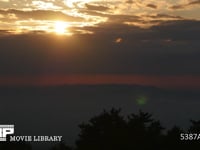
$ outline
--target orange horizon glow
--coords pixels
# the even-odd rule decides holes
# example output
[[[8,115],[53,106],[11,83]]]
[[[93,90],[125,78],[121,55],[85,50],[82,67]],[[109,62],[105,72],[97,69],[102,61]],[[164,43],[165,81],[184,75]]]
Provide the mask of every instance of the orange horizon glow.
[[[156,76],[150,75],[152,76],[138,75],[42,75],[38,76],[34,76],[16,77],[9,76],[5,77],[0,77],[0,86],[50,86],[71,85],[124,85],[132,85],[151,86],[163,88],[170,88],[191,89],[199,89],[200,87],[200,77],[198,76]]]

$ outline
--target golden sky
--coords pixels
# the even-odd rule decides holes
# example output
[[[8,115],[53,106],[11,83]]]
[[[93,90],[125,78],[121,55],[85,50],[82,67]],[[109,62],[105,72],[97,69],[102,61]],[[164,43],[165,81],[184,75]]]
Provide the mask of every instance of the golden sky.
[[[12,33],[18,33],[30,31],[36,31],[55,32],[59,34],[72,34],[70,28],[73,28],[73,31],[84,33],[92,33],[88,30],[83,27],[98,26],[102,23],[115,22],[125,24],[132,26],[138,26],[143,28],[147,28],[154,25],[158,25],[160,22],[168,20],[178,20],[191,19],[200,20],[200,0],[155,0],[87,0],[42,0],[44,1],[36,0],[0,0],[0,30],[6,30]]]
[[[52,84],[69,83],[68,77],[75,83],[89,83],[93,84],[108,83],[116,83],[149,85],[163,87],[176,87],[195,88],[200,87],[200,72],[199,68],[200,62],[199,56],[200,42],[200,0],[98,0],[0,0],[0,85],[7,83],[20,84],[18,83],[32,84],[32,81],[38,81],[38,76],[52,79]],[[74,77],[69,77],[69,75],[83,75],[84,78]],[[97,74],[100,78],[95,78]],[[29,76],[34,79],[30,80]],[[64,76],[60,80],[60,76]],[[91,78],[91,80],[86,79]]]

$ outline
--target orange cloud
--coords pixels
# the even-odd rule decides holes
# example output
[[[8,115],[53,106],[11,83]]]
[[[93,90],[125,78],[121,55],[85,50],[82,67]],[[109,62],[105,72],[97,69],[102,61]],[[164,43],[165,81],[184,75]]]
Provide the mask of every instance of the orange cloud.
[[[177,9],[184,9],[188,7],[196,5],[200,5],[200,0],[195,0],[190,2],[189,2],[185,4],[174,5],[169,8],[176,10]]]

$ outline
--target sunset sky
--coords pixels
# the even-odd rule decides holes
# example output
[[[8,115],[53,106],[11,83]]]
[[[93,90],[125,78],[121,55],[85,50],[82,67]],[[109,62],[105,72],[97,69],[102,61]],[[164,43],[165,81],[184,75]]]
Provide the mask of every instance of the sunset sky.
[[[1,124],[16,124],[16,132],[20,135],[62,135],[66,137],[68,143],[73,143],[78,134],[78,124],[85,121],[99,113],[104,109],[117,108],[122,108],[124,113],[132,113],[141,110],[151,113],[164,122],[165,127],[176,125],[186,126],[192,118],[199,120],[200,108],[200,0],[41,0],[0,0],[0,95],[1,107],[0,112]]]
[[[200,88],[200,50],[200,0],[129,0],[61,0],[45,0],[41,1],[35,0],[0,0],[0,70],[0,85],[12,84],[16,85],[25,84],[33,84],[32,79],[37,80],[38,85],[73,84],[68,80],[73,78],[74,84],[132,84],[153,85],[151,86],[169,87]],[[49,83],[41,82],[40,78],[47,78]],[[114,80],[110,81],[113,76]]]

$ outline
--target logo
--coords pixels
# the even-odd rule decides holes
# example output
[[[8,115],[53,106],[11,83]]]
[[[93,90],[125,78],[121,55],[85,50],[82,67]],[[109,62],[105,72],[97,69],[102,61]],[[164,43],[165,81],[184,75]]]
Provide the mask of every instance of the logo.
[[[7,135],[14,134],[14,125],[0,125],[0,141],[6,141],[6,139]]]
[[[62,140],[62,136],[23,136],[11,135],[14,134],[14,125],[0,125],[0,142],[2,141],[6,141],[8,140],[10,142],[61,142]],[[8,138],[7,135],[10,135]]]

